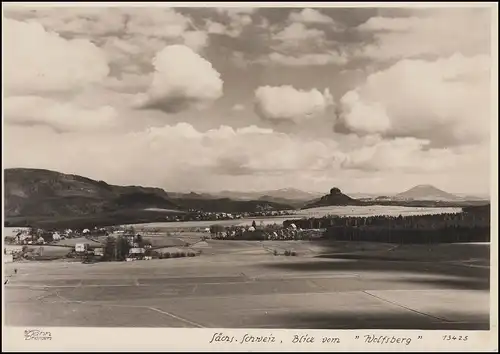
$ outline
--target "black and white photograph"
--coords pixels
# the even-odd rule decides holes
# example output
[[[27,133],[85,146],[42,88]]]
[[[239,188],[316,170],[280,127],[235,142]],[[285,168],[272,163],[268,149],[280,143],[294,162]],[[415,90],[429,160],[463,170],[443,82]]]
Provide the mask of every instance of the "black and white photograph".
[[[4,325],[28,330],[49,327],[86,328],[132,328],[243,329],[488,331],[497,325],[490,320],[492,297],[497,295],[489,276],[497,257],[490,246],[496,195],[493,161],[498,147],[493,127],[497,89],[493,84],[493,20],[498,8],[494,4],[454,3],[439,7],[424,3],[417,6],[295,5],[230,3],[213,6],[206,2],[188,6],[145,3],[74,4],[3,4],[3,238]]]

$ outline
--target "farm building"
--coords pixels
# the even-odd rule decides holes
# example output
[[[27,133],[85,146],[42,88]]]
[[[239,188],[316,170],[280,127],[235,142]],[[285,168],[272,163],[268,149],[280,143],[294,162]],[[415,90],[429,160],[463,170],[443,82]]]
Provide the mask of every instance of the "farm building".
[[[140,255],[145,253],[145,249],[143,248],[132,248],[129,250],[129,254],[132,255]]]
[[[128,257],[126,257],[133,260],[138,259],[143,259],[145,254],[145,249],[143,248],[131,248],[129,251]]]

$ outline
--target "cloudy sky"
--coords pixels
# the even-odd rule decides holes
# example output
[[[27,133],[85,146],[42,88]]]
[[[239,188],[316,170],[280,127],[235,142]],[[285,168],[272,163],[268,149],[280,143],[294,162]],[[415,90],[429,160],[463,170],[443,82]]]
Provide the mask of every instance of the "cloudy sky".
[[[399,192],[418,184],[431,184],[454,193],[488,193],[490,170],[490,42],[491,10],[487,8],[264,8],[48,7],[31,8],[5,5],[3,10],[4,166],[44,168],[101,179],[109,183],[157,186],[172,191],[263,190],[293,187],[309,191],[326,191],[335,186],[347,192]]]

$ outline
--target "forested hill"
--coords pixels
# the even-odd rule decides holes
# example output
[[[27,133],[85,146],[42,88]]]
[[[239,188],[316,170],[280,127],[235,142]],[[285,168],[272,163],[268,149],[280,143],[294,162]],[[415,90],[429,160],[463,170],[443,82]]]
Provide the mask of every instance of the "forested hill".
[[[125,222],[132,222],[140,214],[141,220],[150,218],[156,221],[164,216],[157,211],[168,213],[181,213],[190,210],[199,210],[207,212],[256,212],[264,210],[281,210],[292,209],[292,206],[274,202],[253,200],[247,201],[235,201],[227,198],[209,199],[202,197],[191,196],[187,198],[171,198],[167,192],[160,188],[136,186],[118,186],[76,175],[67,174],[41,169],[14,168],[5,170],[5,220],[14,226],[18,221],[52,219],[63,220],[68,218],[91,219],[112,214],[119,219],[122,214]]]

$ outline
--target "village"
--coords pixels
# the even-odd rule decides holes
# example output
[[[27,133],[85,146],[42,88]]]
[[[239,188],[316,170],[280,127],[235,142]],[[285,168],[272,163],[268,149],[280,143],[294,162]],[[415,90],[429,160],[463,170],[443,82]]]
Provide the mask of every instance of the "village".
[[[183,215],[175,215],[167,216],[166,219],[167,222],[195,221],[205,221],[228,220],[236,220],[245,218],[268,217],[276,217],[281,216],[294,215],[294,212],[290,211],[280,210],[265,210],[253,212],[232,213],[220,212],[208,212],[202,211],[190,210],[189,212]]]
[[[90,263],[104,261],[127,261],[194,257],[200,255],[203,247],[208,240],[277,241],[310,240],[320,238],[325,230],[318,229],[300,229],[294,223],[285,227],[279,223],[265,225],[261,221],[258,226],[254,219],[250,225],[240,226],[215,224],[207,228],[193,227],[188,227],[166,230],[149,228],[137,230],[132,226],[99,227],[80,229],[46,230],[39,228],[7,228],[4,237],[5,241],[4,258],[6,262],[44,260],[55,260],[80,261],[84,263]]]

